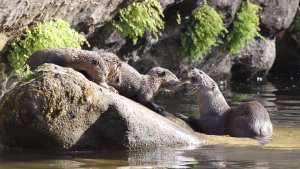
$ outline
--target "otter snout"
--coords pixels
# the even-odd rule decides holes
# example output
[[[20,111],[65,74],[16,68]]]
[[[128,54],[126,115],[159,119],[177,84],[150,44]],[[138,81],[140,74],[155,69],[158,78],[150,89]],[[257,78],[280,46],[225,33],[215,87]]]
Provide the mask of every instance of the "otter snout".
[[[162,86],[163,88],[171,90],[175,90],[179,88],[182,84],[182,83],[177,77],[175,78],[170,80]]]
[[[201,77],[203,73],[202,71],[196,68],[192,68],[188,73],[188,77],[187,82],[190,84],[195,84],[200,80],[201,80],[202,77]]]

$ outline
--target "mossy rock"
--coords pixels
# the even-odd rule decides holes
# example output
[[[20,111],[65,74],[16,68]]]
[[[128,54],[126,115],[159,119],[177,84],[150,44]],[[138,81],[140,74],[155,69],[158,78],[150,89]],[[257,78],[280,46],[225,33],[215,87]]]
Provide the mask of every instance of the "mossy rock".
[[[1,143],[4,145],[26,148],[60,150],[90,150],[101,149],[109,147],[134,149],[142,147],[171,146],[198,144],[201,142],[191,131],[185,129],[139,104],[99,86],[93,82],[89,81],[81,74],[69,68],[63,68],[59,66],[51,64],[44,64],[36,70],[34,74],[26,81],[21,82],[4,96],[0,102],[0,127]]]

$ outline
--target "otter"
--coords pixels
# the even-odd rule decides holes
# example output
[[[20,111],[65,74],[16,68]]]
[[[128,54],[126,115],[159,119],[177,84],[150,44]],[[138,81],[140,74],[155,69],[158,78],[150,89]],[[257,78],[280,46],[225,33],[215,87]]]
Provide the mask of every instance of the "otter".
[[[115,83],[121,83],[119,78],[120,74],[119,67],[121,66],[122,62],[114,53],[103,52],[99,54],[95,52],[78,49],[70,48],[55,48],[53,49],[44,49],[33,53],[31,57],[26,62],[29,66],[31,70],[35,69],[39,66],[45,63],[51,63],[59,65],[65,67],[69,67],[84,74],[87,78],[102,86],[116,92],[118,92],[110,86]]]
[[[192,117],[187,117],[178,113],[177,116],[186,121],[193,128],[198,131],[206,134],[217,135],[229,135],[233,137],[248,137],[260,140],[264,140],[268,141],[271,139],[273,130],[272,124],[268,113],[266,109],[259,102],[255,101],[248,102],[234,108],[230,108],[225,99],[223,95],[219,89],[217,83],[205,73],[197,68],[193,68],[189,73],[189,83],[195,87],[196,93],[195,91],[198,100],[200,115],[199,119]]]
[[[181,84],[177,77],[173,73],[166,69],[159,67],[154,67],[145,75],[141,74],[128,64],[122,61],[113,53],[103,52],[99,54],[95,52],[78,49],[66,48],[61,48],[57,49],[46,49],[35,52],[27,61],[27,63],[32,70],[44,63],[51,63],[66,67],[70,67],[77,71],[81,72],[93,81],[120,94],[140,103],[153,110],[159,113],[165,112],[162,106],[155,104],[153,98],[160,89],[174,90]]]
[[[140,73],[128,64],[122,64],[120,67],[121,75],[120,80],[121,78],[122,82],[118,84],[111,85],[122,95],[140,103],[153,110],[161,114],[164,112],[164,108],[161,106],[156,104],[153,99],[154,97],[160,89],[174,90],[182,84],[177,77],[172,72],[167,69],[160,67],[154,67],[150,69],[148,73],[144,75]]]

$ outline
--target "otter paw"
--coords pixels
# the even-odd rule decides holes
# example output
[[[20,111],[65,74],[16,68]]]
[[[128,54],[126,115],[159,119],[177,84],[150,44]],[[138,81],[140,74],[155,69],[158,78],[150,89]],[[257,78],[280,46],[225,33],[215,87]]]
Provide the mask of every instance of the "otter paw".
[[[110,86],[109,85],[109,90],[115,93],[119,94],[119,92],[114,88]]]
[[[182,114],[178,113],[174,113],[174,117],[175,115],[176,117],[185,121],[188,120],[188,117]]]
[[[164,107],[160,106],[158,106],[154,108],[155,111],[159,113],[163,113],[165,111]]]

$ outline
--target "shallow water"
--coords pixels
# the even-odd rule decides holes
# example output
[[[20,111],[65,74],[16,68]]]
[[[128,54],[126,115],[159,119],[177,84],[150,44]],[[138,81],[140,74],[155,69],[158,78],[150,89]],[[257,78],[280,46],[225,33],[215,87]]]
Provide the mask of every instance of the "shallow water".
[[[259,85],[234,85],[233,87],[227,86],[223,92],[228,102],[231,106],[235,106],[243,102],[253,100],[258,100],[267,108],[274,126],[274,134],[271,143],[264,145],[259,144],[258,142],[250,139],[240,139],[223,136],[206,136],[207,145],[200,147],[185,147],[177,149],[160,148],[148,150],[143,150],[134,152],[116,151],[80,152],[71,152],[65,153],[40,151],[13,150],[6,148],[0,148],[0,169],[21,169],[34,168],[59,169],[72,168],[79,169],[112,168],[181,168],[260,168],[264,169],[271,168],[299,168],[300,164],[300,84],[300,80],[290,78]],[[199,116],[196,100],[195,96],[182,96],[182,94],[176,94],[161,100],[162,103],[166,105],[166,109],[171,112],[179,112],[191,115]]]

